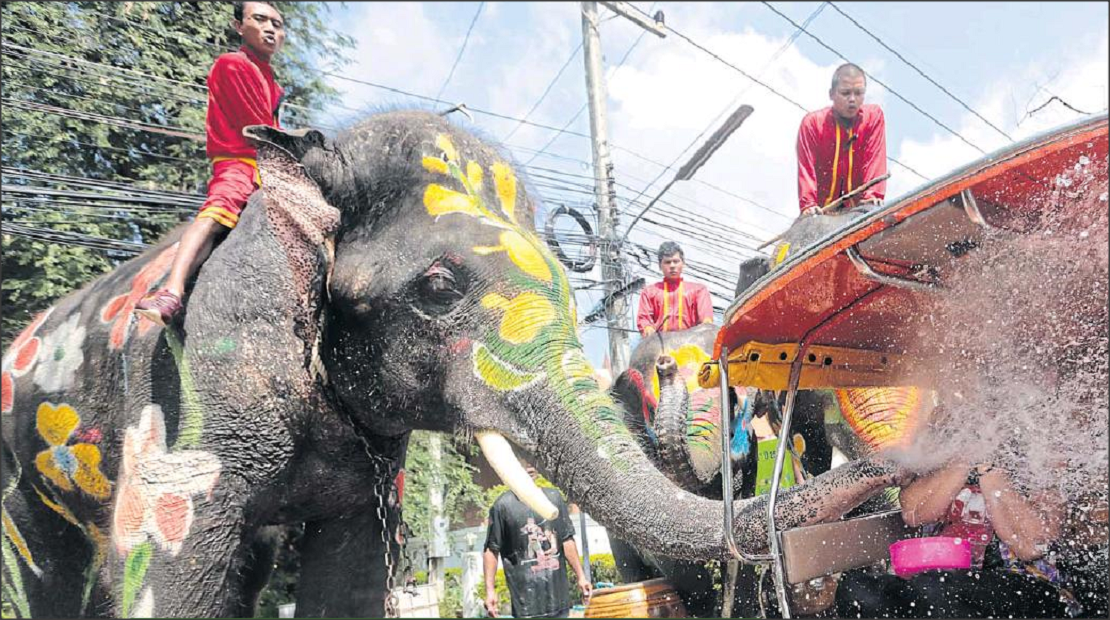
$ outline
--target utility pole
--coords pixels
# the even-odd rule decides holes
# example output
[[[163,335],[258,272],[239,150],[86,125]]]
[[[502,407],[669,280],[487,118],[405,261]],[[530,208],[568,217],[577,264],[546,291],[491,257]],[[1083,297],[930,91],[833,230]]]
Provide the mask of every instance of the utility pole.
[[[437,593],[437,600],[443,600],[445,584],[445,560],[451,555],[448,534],[448,521],[445,515],[445,482],[442,463],[442,439],[440,433],[431,433],[429,438],[430,468],[429,503],[432,519],[431,538],[428,542],[428,569],[429,583],[434,586]]]
[[[615,184],[608,140],[607,113],[607,95],[602,65],[597,1],[582,1],[581,5],[586,82],[589,109],[595,179],[595,191],[599,216],[599,235],[602,264],[602,277],[607,298],[622,287],[624,277],[617,236],[618,214],[615,201]],[[622,296],[614,299],[607,317],[612,373],[615,377],[628,366],[629,346],[627,332],[627,300]],[[622,2],[605,2],[607,7],[658,36],[666,36],[659,24],[652,24],[628,11]]]

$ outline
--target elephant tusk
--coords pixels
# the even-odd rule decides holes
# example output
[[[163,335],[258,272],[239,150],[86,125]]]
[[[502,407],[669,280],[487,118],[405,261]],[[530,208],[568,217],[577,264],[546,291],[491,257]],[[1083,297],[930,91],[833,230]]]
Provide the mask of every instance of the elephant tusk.
[[[544,494],[526,472],[520,463],[507,440],[497,432],[483,431],[474,435],[484,455],[502,481],[516,494],[518,498],[545,519],[550,520],[558,516],[558,510]]]

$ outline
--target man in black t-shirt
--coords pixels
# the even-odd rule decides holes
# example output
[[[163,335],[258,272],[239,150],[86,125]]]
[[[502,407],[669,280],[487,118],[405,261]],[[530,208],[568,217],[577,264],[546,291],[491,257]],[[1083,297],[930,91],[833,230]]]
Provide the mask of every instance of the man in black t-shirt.
[[[517,498],[513,491],[507,491],[498,498],[490,510],[483,565],[486,588],[486,608],[491,617],[497,617],[498,602],[494,582],[499,554],[502,558],[506,581],[511,597],[513,618],[549,618],[566,617],[570,609],[569,588],[566,570],[568,562],[575,572],[580,590],[588,597],[592,589],[580,562],[567,506],[557,489],[541,489],[560,512],[552,522],[545,520]],[[537,476],[534,468],[525,467],[534,480]]]

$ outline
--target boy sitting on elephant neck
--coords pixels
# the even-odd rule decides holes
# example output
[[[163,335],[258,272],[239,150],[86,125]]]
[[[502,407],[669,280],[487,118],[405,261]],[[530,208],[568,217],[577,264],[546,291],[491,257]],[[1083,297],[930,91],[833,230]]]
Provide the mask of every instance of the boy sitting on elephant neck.
[[[637,312],[637,328],[644,337],[657,332],[680,331],[705,323],[712,323],[714,318],[711,297],[706,285],[683,281],[684,253],[679,244],[668,240],[660,246],[657,252],[660,270],[665,278],[661,281],[646,287],[641,291]]]
[[[181,239],[171,271],[164,287],[143,297],[136,305],[134,312],[163,326],[175,320],[183,309],[182,299],[186,282],[209,255],[216,242],[234,228],[249,197],[260,185],[256,161],[256,150],[242,134],[243,128],[250,125],[267,125],[280,128],[277,115],[284,89],[274,81],[270,60],[281,48],[285,38],[283,19],[275,7],[265,2],[235,2],[232,26],[242,38],[243,44],[239,51],[223,54],[215,60],[207,79],[209,94],[206,122],[206,154],[212,162],[213,171],[204,205]]]

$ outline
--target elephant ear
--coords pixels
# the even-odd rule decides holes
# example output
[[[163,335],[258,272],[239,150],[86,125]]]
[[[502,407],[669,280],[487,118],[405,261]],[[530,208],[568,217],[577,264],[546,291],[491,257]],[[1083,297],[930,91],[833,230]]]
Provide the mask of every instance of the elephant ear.
[[[295,319],[297,334],[305,343],[310,366],[322,373],[317,352],[321,330],[319,322],[323,291],[327,290],[327,282],[334,260],[334,237],[340,221],[340,211],[325,198],[339,172],[339,158],[327,145],[324,136],[316,130],[287,131],[267,126],[256,125],[244,128],[243,134],[254,141],[257,147],[257,159],[268,225],[285,253],[292,274],[298,301]]]

